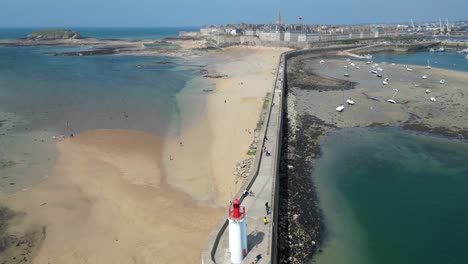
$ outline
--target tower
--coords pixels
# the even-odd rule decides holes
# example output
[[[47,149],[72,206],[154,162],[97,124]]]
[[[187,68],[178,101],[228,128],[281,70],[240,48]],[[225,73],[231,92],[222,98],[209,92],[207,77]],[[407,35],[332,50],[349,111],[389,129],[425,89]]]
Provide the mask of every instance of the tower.
[[[277,25],[281,25],[282,24],[282,20],[280,11],[279,9],[276,23]]]
[[[229,229],[229,249],[231,256],[231,263],[241,263],[243,259],[247,254],[247,235],[246,228],[245,207],[240,207],[240,202],[236,198],[230,206],[228,211]]]

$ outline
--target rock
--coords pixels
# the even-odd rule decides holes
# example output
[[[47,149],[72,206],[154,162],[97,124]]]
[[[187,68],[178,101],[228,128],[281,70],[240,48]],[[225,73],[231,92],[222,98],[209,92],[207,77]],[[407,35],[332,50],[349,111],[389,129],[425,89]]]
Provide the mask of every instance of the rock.
[[[83,37],[78,33],[74,31],[67,29],[49,29],[47,30],[42,30],[36,31],[32,33],[27,36],[27,39],[32,40],[48,40],[67,39],[79,39]]]

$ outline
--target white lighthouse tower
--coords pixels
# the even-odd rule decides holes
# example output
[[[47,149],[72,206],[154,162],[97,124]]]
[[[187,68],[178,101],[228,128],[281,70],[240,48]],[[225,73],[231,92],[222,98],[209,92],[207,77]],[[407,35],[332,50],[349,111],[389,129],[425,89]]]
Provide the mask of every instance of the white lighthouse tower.
[[[240,202],[236,198],[230,206],[228,211],[229,229],[229,249],[231,256],[231,262],[236,264],[241,263],[243,259],[247,253],[247,235],[246,228],[245,207],[240,207]]]

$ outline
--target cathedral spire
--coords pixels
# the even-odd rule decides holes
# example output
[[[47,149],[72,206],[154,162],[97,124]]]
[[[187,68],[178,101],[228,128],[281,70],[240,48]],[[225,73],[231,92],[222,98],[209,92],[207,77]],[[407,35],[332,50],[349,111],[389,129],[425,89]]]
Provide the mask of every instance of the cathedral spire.
[[[279,9],[276,23],[277,25],[281,25],[282,24],[282,20],[280,11]]]

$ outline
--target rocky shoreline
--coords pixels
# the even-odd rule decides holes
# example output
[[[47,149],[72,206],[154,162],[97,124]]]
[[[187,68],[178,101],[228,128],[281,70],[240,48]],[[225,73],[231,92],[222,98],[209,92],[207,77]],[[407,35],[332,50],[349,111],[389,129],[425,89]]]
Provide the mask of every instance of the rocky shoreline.
[[[311,260],[315,254],[321,250],[321,244],[325,238],[324,231],[323,216],[319,204],[319,200],[313,178],[314,160],[321,156],[320,139],[334,129],[345,127],[397,126],[410,131],[464,140],[468,139],[468,130],[463,127],[437,125],[437,120],[431,120],[431,113],[424,114],[412,112],[411,104],[406,103],[407,116],[401,120],[396,120],[402,116],[384,119],[380,122],[369,121],[364,122],[358,118],[347,123],[342,123],[340,119],[335,119],[323,114],[321,108],[312,108],[304,95],[311,92],[313,96],[328,93],[334,93],[333,96],[341,90],[352,90],[359,89],[359,82],[345,80],[317,72],[310,64],[318,64],[318,59],[346,59],[346,57],[338,57],[331,52],[305,54],[288,60],[287,77],[287,105],[285,109],[284,131],[280,172],[279,213],[279,237],[278,241],[279,263],[305,263]],[[368,96],[363,90],[363,98],[371,104],[382,104],[381,100],[376,100],[374,96]],[[415,107],[415,111],[420,109]]]

